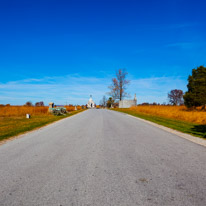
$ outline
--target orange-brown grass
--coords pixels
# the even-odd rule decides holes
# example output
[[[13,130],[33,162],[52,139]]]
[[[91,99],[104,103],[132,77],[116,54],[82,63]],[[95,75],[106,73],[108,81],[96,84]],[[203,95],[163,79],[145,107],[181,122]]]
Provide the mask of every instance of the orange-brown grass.
[[[67,111],[75,111],[75,106],[63,106],[65,107]]]
[[[2,106],[4,107],[0,107],[0,117],[21,117],[27,115],[25,114],[36,115],[49,115],[48,111],[48,107],[44,106],[39,107],[29,106]]]
[[[83,108],[81,106],[77,106],[77,110],[81,110]]]
[[[142,113],[151,115],[155,116],[164,117],[177,120],[180,120],[193,123],[202,124],[206,124],[206,111],[194,110],[189,110],[184,106],[157,106],[151,105],[147,106],[146,105],[142,106],[134,106],[128,109],[137,113]]]
[[[30,106],[32,107],[24,106],[0,106],[0,141],[9,137],[20,134],[24,132],[32,130],[32,129],[40,127],[47,124],[58,120],[78,113],[82,111],[84,110],[73,111],[69,112],[69,114],[58,116],[52,115],[52,114],[48,112],[48,107],[36,107]],[[27,120],[26,115],[27,113],[31,114],[31,118]]]
[[[75,111],[75,106],[63,106],[65,107],[67,111]],[[77,110],[81,110],[83,108],[80,106],[76,106]]]

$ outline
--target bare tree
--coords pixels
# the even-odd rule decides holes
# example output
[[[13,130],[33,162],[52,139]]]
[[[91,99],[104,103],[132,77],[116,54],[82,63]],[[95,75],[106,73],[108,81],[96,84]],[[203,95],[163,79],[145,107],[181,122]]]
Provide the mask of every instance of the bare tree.
[[[174,105],[179,105],[183,104],[184,100],[183,102],[183,92],[184,91],[180,90],[174,89],[176,90],[171,90],[168,94],[169,102]]]
[[[107,100],[105,94],[102,99],[102,103],[103,107],[106,107],[107,103]]]
[[[116,73],[116,78],[112,78],[112,83],[109,87],[110,90],[109,95],[110,95],[114,98],[112,99],[117,99],[121,100],[125,97],[129,95],[125,92],[126,88],[130,81],[126,79],[126,77],[128,73],[126,70],[127,69],[119,69]]]
[[[105,94],[101,100],[100,99],[100,104],[102,107],[106,107],[107,105],[107,100]]]

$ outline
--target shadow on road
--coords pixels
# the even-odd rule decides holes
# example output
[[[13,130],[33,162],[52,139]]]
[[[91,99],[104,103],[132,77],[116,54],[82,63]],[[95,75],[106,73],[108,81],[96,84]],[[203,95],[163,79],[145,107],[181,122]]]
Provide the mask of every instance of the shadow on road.
[[[206,125],[195,125],[192,129],[192,130],[194,133],[195,134],[202,134],[203,137],[206,138]]]

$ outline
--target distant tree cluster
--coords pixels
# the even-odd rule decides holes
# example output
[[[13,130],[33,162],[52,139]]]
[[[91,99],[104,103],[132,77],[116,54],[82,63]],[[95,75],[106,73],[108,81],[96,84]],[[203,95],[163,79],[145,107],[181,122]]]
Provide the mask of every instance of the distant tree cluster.
[[[32,102],[31,101],[27,101],[25,104],[25,106],[33,106]]]
[[[44,102],[42,101],[38,102],[36,102],[35,105],[36,107],[40,106],[44,106]],[[25,106],[33,106],[32,102],[31,101],[27,101],[25,104]]]
[[[104,109],[107,105],[107,100],[105,94],[102,99],[101,101],[100,99],[100,103],[101,107],[104,107]]]
[[[99,107],[106,108],[106,107],[109,108],[113,107],[114,108],[118,107],[118,103],[116,102],[115,101],[112,97],[109,97],[107,100],[106,96],[103,96],[102,100],[100,100],[100,102]]]
[[[150,105],[151,106],[164,105],[165,106],[166,105],[170,105],[165,103],[165,102],[162,104],[154,102],[152,103],[144,102],[140,104],[137,105],[147,106]]]
[[[109,97],[109,99],[107,101],[107,107],[109,108],[113,107],[114,101],[115,100],[111,97]]]
[[[9,104],[0,104],[0,107],[8,106],[12,106]]]
[[[44,102],[42,101],[38,102],[37,103],[36,101],[35,106],[44,106]]]

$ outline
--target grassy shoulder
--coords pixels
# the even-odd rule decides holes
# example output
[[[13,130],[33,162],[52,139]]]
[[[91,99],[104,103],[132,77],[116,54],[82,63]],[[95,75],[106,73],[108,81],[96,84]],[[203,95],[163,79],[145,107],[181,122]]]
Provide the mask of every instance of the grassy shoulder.
[[[85,110],[76,110],[78,111],[73,111],[68,114],[59,116],[55,116],[51,114],[45,115],[35,115],[30,118],[31,119],[27,119],[24,117],[0,117],[0,141],[4,140],[13,136],[15,136],[40,127],[44,126],[48,124],[59,120],[73,115],[83,111]]]
[[[186,122],[184,121],[171,119],[163,117],[156,116],[142,113],[134,111],[132,111],[129,109],[122,109],[117,108],[112,110],[121,112],[125,113],[153,122],[166,127],[174,129],[181,132],[186,133],[203,138],[206,138],[206,125],[197,124],[193,123]]]

